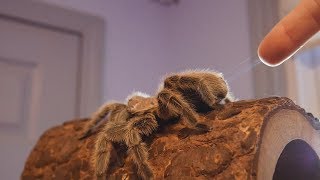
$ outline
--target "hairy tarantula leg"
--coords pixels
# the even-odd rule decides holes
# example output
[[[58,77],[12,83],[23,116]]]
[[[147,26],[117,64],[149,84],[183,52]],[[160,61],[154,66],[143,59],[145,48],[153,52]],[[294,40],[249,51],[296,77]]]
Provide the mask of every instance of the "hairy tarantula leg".
[[[81,136],[80,136],[79,140],[83,139],[91,135],[95,126],[105,118],[105,116],[107,116],[110,111],[112,111],[117,108],[121,106],[125,106],[124,104],[118,103],[107,103],[103,105],[92,115],[91,119],[86,125],[84,134]]]
[[[148,163],[148,154],[147,149],[145,143],[139,143],[139,144],[129,147],[129,151],[128,152],[133,159],[136,164],[137,164],[138,170],[139,175],[145,180],[153,179],[153,173]]]
[[[111,141],[110,141],[105,137],[107,136],[100,135],[102,136],[98,136],[95,146],[95,150],[92,159],[94,164],[96,176],[99,178],[100,177],[104,177],[105,174],[109,166],[110,160],[111,157],[110,157],[112,149],[114,148]]]
[[[230,92],[228,92],[224,100],[225,103],[229,103],[235,101],[235,99],[232,93]]]
[[[217,103],[221,102],[222,99],[224,99],[227,93],[227,87],[222,87],[219,89],[223,89],[217,92],[213,92],[208,85],[205,84],[207,83],[200,82],[200,85],[199,92],[202,98],[210,107],[214,108]]]
[[[158,126],[155,115],[151,113],[147,113],[147,114],[140,115],[132,118],[127,125],[128,132],[127,130],[125,141],[129,149],[128,148],[128,153],[138,167],[138,172],[140,176],[144,179],[153,179],[153,173],[149,166],[148,161],[148,151],[145,143],[142,143],[141,136],[142,135],[150,135]]]
[[[187,121],[194,127],[195,127],[200,130],[205,132],[210,131],[209,127],[203,124],[199,124],[197,121],[198,116],[195,112],[194,108],[189,105],[184,99],[181,95],[173,91],[165,89],[162,90],[162,91],[158,93],[159,107],[160,110],[159,114],[161,117],[162,112],[161,111],[168,113],[167,117],[168,116],[176,117],[180,115],[186,118]]]
[[[157,129],[158,125],[155,115],[151,114],[153,113],[148,113],[146,114],[145,114],[135,117],[130,120],[129,125],[131,129],[135,129],[141,136],[141,134],[149,136],[147,135],[149,135]]]
[[[206,104],[213,108],[218,103],[223,99],[224,99],[227,94],[228,90],[228,88],[224,80],[220,77],[212,76],[208,79],[208,77],[204,78],[198,78],[192,77],[182,76],[180,80],[180,86],[182,86],[186,89],[190,88],[198,92],[199,93]]]
[[[146,144],[141,142],[141,138],[137,130],[135,128],[130,130],[129,130],[126,137],[126,143],[129,149],[128,148],[128,153],[129,155],[133,160],[137,166],[138,168],[138,172],[142,179],[146,180],[153,179],[153,173],[149,165],[148,160],[148,151],[146,145]]]
[[[202,98],[209,106],[213,108],[214,106],[222,100],[226,96],[227,92],[225,90],[225,94],[224,92],[220,92],[217,94],[213,92],[212,93],[212,89],[210,92],[210,88],[204,83],[200,83],[200,85],[199,92]]]

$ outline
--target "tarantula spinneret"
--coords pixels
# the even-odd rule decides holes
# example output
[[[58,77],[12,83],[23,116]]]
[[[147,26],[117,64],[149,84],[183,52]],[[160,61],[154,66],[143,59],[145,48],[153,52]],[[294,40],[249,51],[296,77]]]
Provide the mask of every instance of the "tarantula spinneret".
[[[140,93],[133,93],[128,99],[126,104],[120,103],[108,103],[100,107],[98,111],[94,113],[86,128],[83,138],[91,134],[95,126],[109,114],[109,118],[100,132],[97,137],[94,152],[92,156],[97,177],[102,177],[107,171],[110,161],[111,152],[114,142],[125,143],[128,148],[128,154],[137,166],[140,177],[144,179],[153,179],[153,174],[148,161],[148,151],[147,146],[142,140],[142,136],[148,136],[155,131],[162,122],[175,118],[179,118],[183,117],[191,127],[204,133],[211,130],[208,126],[198,123],[198,116],[197,111],[200,111],[200,107],[206,106],[212,109],[223,100],[230,102],[228,95],[228,86],[220,73],[209,71],[187,71],[181,73],[173,74],[166,77],[160,87],[156,95],[153,97]]]

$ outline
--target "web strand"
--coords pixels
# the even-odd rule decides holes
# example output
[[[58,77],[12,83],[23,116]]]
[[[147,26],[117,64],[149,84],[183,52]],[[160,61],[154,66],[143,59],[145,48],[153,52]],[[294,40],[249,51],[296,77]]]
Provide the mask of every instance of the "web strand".
[[[253,70],[256,66],[262,63],[259,58],[247,58],[247,59],[241,62],[227,73],[225,76],[229,83],[237,79],[244,74],[248,73],[248,72]]]

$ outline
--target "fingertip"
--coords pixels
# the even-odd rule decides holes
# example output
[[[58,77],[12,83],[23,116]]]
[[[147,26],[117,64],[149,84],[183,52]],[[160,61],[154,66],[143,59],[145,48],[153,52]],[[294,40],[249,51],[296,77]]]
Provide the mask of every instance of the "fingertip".
[[[261,42],[258,48],[258,49],[257,53],[260,60],[265,64],[269,66],[273,67],[277,66],[287,59],[291,54],[293,50],[293,44],[290,38],[285,32],[283,27],[281,24],[277,24],[265,37]]]
[[[275,50],[271,48],[271,50],[269,49],[265,50],[261,49],[261,44],[264,42],[262,42],[258,48],[258,49],[257,53],[260,60],[266,65],[270,67],[275,67],[280,65],[289,59],[298,51],[304,46],[302,45],[295,50],[287,51],[282,51],[280,50],[281,53],[276,53],[281,49],[279,45],[278,50]],[[281,44],[280,42],[279,44]],[[265,46],[264,48],[266,48]],[[286,53],[282,53],[284,52]],[[279,55],[280,54],[282,55]]]
[[[258,48],[258,49],[257,53],[260,60],[266,65],[271,67],[275,67],[281,64],[285,61],[289,59],[298,49],[300,49],[299,45],[291,38],[290,37],[286,31],[282,22],[280,22],[269,32],[261,42]]]
[[[264,64],[270,67],[275,67],[283,63],[285,60],[279,61],[271,61],[265,58],[264,54],[262,53],[261,52],[260,47],[259,45],[257,53],[259,58],[263,64]]]

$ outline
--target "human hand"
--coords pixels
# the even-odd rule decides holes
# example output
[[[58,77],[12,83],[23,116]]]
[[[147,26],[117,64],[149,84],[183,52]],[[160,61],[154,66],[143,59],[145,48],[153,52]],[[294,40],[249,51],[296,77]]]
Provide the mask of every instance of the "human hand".
[[[316,33],[320,30],[320,0],[301,0],[297,7],[293,10],[277,24],[274,27],[265,37],[260,44],[258,50],[258,54],[261,61],[270,66],[276,66],[288,59],[301,47]]]

